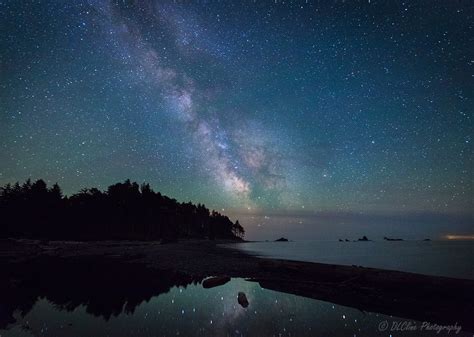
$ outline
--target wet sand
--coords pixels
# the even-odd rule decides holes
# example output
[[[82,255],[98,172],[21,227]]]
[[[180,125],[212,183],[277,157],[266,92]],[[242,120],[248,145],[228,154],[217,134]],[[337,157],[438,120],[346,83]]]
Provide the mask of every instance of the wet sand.
[[[200,282],[210,276],[242,277],[257,282],[265,288],[330,302],[369,311],[444,325],[455,324],[461,325],[464,331],[474,331],[474,323],[471,318],[474,308],[474,281],[422,275],[409,273],[367,268],[259,258],[240,251],[219,246],[226,241],[206,241],[192,240],[166,244],[151,242],[116,241],[112,242],[75,242],[16,240],[0,240],[0,263],[3,271],[0,281],[4,298],[11,297],[13,308],[18,293],[31,292],[31,297],[50,291],[49,287],[68,287],[68,283],[81,287],[81,282],[93,287],[95,282],[100,284],[102,278],[108,278],[101,289],[113,282],[115,294],[128,294],[133,288],[142,287],[143,296],[147,298],[154,293],[144,291],[155,287],[154,279],[167,280],[160,286],[165,290],[174,285]],[[40,289],[25,289],[36,286],[38,279],[42,280]]]

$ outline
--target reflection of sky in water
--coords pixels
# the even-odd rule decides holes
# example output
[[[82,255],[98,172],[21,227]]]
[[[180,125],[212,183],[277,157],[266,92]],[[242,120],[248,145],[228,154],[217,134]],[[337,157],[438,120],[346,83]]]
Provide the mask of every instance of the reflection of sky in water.
[[[206,290],[200,285],[191,285],[186,288],[173,288],[168,293],[157,296],[137,307],[133,313],[121,314],[106,321],[102,318],[88,314],[84,306],[77,308],[71,312],[57,310],[45,299],[39,300],[31,311],[7,331],[0,331],[0,336],[182,336],[362,336],[390,336],[390,331],[379,332],[378,325],[386,320],[391,324],[395,318],[372,313],[365,313],[356,309],[335,305],[330,303],[277,292],[261,288],[258,283],[250,282],[240,279],[235,279],[222,286]],[[392,332],[392,336],[444,336],[435,332]],[[245,309],[237,303],[237,295],[239,291],[245,292],[250,303],[249,307]],[[468,335],[461,333],[455,336]]]

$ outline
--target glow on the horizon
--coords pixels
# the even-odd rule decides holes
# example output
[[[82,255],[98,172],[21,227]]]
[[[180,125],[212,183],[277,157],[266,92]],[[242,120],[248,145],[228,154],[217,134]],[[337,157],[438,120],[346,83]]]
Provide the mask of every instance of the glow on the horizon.
[[[474,235],[446,235],[446,239],[451,240],[474,240]]]

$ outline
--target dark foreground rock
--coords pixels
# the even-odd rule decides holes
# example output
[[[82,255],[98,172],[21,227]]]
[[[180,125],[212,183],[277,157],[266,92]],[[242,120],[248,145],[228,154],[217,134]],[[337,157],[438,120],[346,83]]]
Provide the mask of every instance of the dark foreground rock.
[[[205,279],[202,283],[202,286],[205,288],[211,288],[223,285],[227,283],[231,280],[231,278],[226,276],[227,277],[213,277]]]
[[[238,294],[238,302],[243,308],[247,308],[248,307],[249,303],[245,294],[246,293],[240,292]]]

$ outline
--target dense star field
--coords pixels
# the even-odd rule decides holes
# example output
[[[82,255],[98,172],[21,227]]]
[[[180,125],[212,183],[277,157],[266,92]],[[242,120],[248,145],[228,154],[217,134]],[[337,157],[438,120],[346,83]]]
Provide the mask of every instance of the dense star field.
[[[90,186],[102,188],[126,179],[149,183],[156,190],[183,201],[200,202],[242,221],[249,238],[270,238],[284,234],[296,237],[334,237],[345,234],[402,234],[417,237],[472,233],[473,205],[472,145],[473,75],[473,7],[471,1],[218,1],[0,1],[0,184],[39,177],[51,184],[58,181],[68,195]]]

